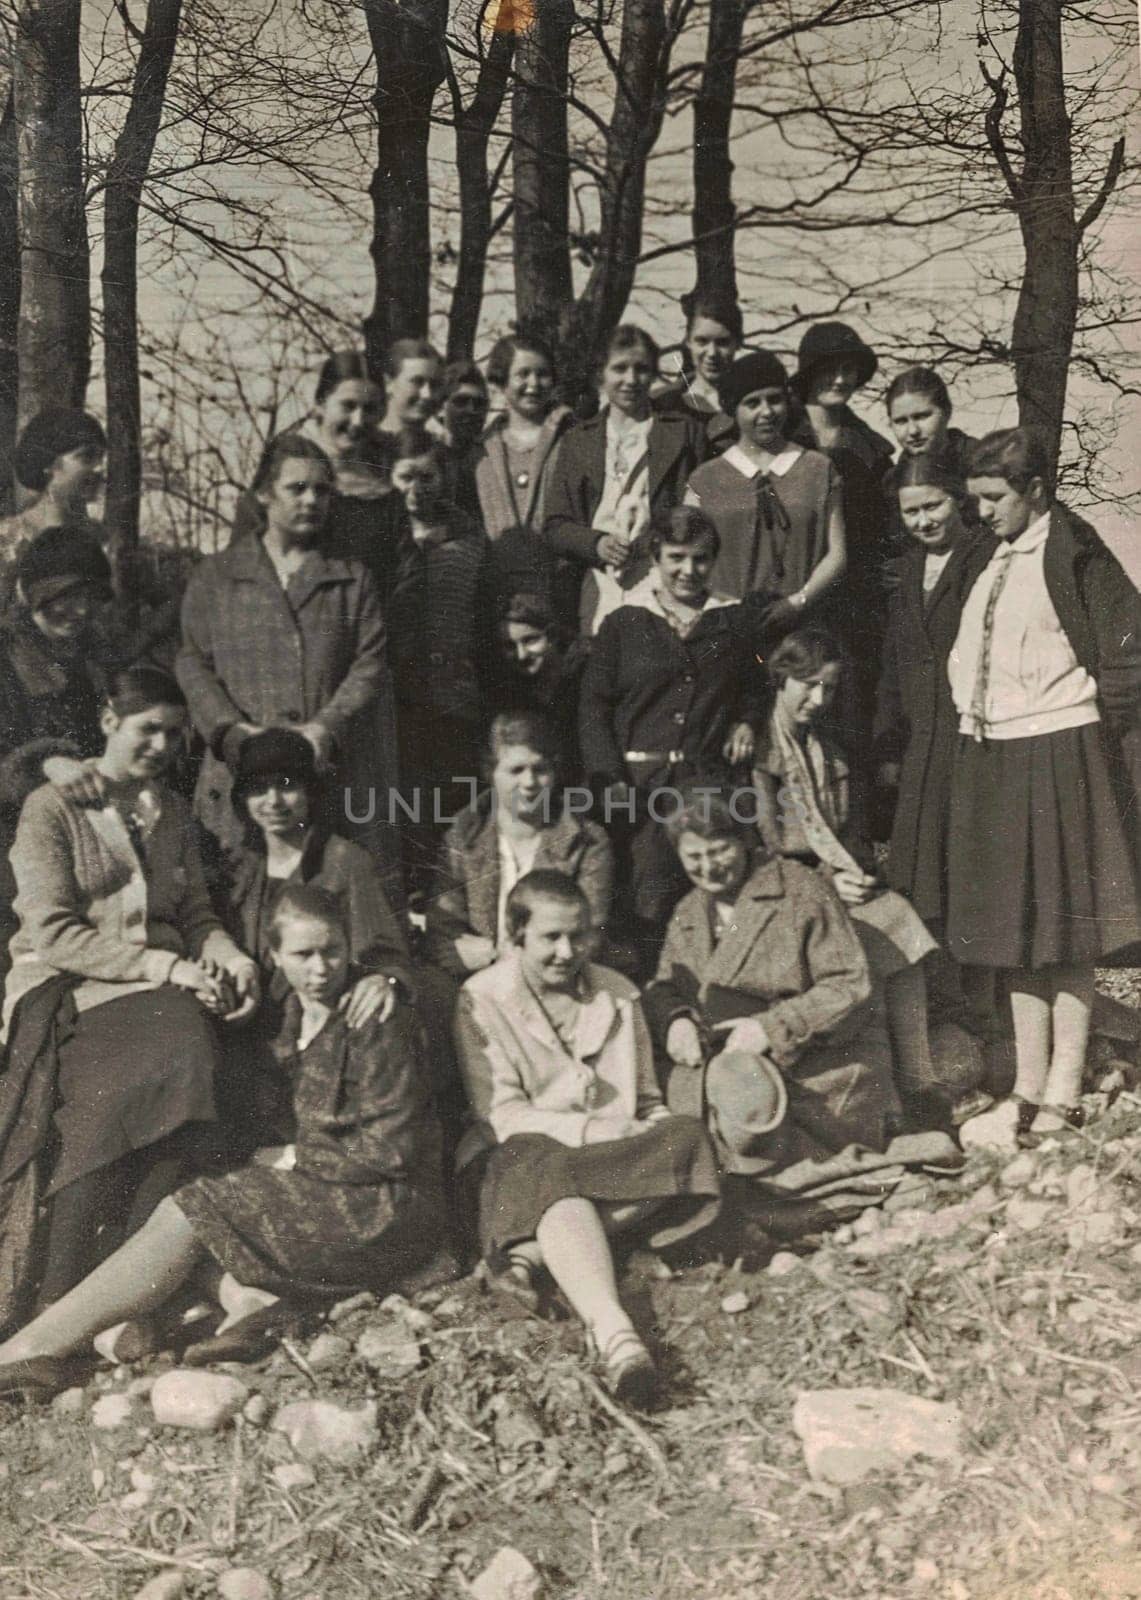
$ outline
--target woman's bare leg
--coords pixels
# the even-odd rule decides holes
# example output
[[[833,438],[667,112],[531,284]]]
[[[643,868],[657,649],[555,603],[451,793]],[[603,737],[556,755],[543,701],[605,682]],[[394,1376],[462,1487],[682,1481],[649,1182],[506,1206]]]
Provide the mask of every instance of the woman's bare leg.
[[[97,1333],[120,1322],[157,1309],[189,1277],[204,1253],[182,1211],[171,1197],[161,1201],[142,1228],[77,1285],[0,1346],[0,1364],[40,1356],[63,1356],[83,1347]]]
[[[634,1333],[632,1322],[619,1300],[612,1253],[598,1208],[590,1200],[574,1197],[558,1201],[544,1213],[535,1234],[546,1267],[582,1321],[592,1333],[599,1348],[604,1349],[617,1332]]]
[[[1010,973],[1010,1000],[1014,1031],[1016,1066],[1014,1094],[1032,1103],[1039,1104],[1044,1100],[1052,1054],[1052,982],[1049,976],[1024,971]]]
[[[1052,985],[1051,1021],[1052,1025],[1052,1045],[1049,1070],[1043,1098],[1046,1104],[1066,1108],[1076,1105],[1080,1099],[1083,1074],[1089,1041],[1094,991],[1094,975],[1091,966],[1057,968],[1051,973]]]

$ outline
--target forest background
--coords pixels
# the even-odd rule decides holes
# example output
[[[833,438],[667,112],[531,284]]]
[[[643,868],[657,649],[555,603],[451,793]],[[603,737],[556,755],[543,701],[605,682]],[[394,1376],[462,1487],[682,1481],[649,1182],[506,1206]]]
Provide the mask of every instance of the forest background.
[[[225,542],[228,513],[269,435],[304,415],[323,354],[364,342],[374,364],[391,338],[427,332],[449,355],[476,354],[518,322],[539,328],[559,345],[568,396],[580,396],[611,329],[626,316],[654,330],[679,364],[680,295],[696,286],[740,297],[748,340],[791,357],[807,323],[828,316],[853,322],[880,353],[880,373],[859,404],[883,430],[882,385],[910,361],[935,363],[953,388],[957,422],[973,434],[1021,420],[1043,427],[1057,448],[1062,494],[1089,514],[1140,578],[1141,552],[1133,527],[1141,495],[1138,329],[1137,12],[1129,0],[452,0],[0,0],[0,484],[17,425],[45,403],[85,404],[108,420],[111,449],[105,517],[117,552],[144,535],[207,550]]]

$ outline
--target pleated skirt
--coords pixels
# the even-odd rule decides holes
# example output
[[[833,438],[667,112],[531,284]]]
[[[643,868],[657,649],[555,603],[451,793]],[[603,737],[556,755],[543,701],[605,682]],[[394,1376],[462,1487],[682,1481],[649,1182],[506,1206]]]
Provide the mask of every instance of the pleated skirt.
[[[965,965],[1029,969],[1094,962],[1141,938],[1133,864],[1110,775],[1100,723],[1035,737],[978,742],[961,736],[952,781],[948,858],[947,948],[954,959]]]

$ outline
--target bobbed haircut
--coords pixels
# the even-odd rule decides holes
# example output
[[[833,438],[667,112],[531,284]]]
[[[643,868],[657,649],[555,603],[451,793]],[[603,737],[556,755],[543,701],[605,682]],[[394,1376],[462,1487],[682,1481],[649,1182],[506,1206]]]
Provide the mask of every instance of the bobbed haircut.
[[[898,398],[911,394],[929,399],[948,419],[951,415],[953,408],[949,392],[943,379],[933,369],[917,364],[900,373],[893,379],[886,392],[885,407],[890,417],[893,405]]]
[[[680,803],[663,824],[666,835],[675,848],[683,834],[691,833],[704,840],[735,838],[754,846],[758,843],[754,815],[742,815],[724,794],[717,792],[714,785],[686,785],[680,790]]]
[[[447,364],[443,371],[443,390],[445,398],[449,397],[459,388],[465,386],[476,387],[486,396],[487,390],[487,382],[483,373],[475,361],[469,358],[462,358]]]
[[[18,481],[24,488],[41,492],[46,486],[54,462],[60,457],[78,450],[103,453],[107,447],[106,435],[102,426],[94,416],[77,408],[47,407],[33,415],[20,433],[13,456],[13,470]]]
[[[536,869],[521,877],[508,894],[505,909],[505,920],[507,936],[512,943],[521,943],[521,936],[530,921],[539,902],[546,900],[568,907],[576,907],[590,920],[590,907],[586,896],[577,883],[567,875],[554,869]]]
[[[312,920],[338,930],[348,943],[347,915],[342,898],[326,887],[316,884],[286,883],[282,888],[271,917],[268,932],[270,947],[275,950],[280,948],[282,927],[290,921]]]
[[[530,591],[515,591],[501,601],[498,619],[500,626],[512,623],[528,626],[554,636],[558,634],[558,625],[553,608],[547,600]]]
[[[383,367],[385,376],[391,379],[398,377],[405,361],[416,360],[431,360],[441,367],[443,363],[439,351],[428,340],[416,338],[402,338],[394,341],[385,352]]]
[[[694,291],[682,296],[680,303],[685,319],[686,338],[690,336],[697,319],[704,318],[715,321],[724,326],[738,344],[743,341],[743,320],[739,305],[728,297]]]
[[[1025,494],[1034,478],[1040,479],[1047,488],[1051,481],[1049,456],[1044,438],[1034,429],[1026,426],[990,432],[977,442],[970,451],[967,463],[967,478],[1000,478],[1020,495]]]
[[[778,688],[791,678],[802,682],[831,663],[844,664],[846,659],[843,649],[837,637],[827,629],[815,627],[798,630],[783,638],[768,658],[766,665],[769,678]]]
[[[285,432],[272,438],[265,448],[251,487],[254,495],[272,488],[286,462],[295,459],[321,463],[326,469],[331,484],[334,480],[334,468],[328,455],[315,441],[298,432]]]
[[[513,746],[522,746],[535,751],[549,761],[556,770],[560,767],[562,752],[559,736],[551,721],[540,714],[528,711],[499,712],[492,720],[483,752],[483,776],[489,781],[503,750]]]
[[[652,336],[638,325],[624,322],[616,327],[608,340],[601,366],[605,366],[614,356],[640,347],[647,357],[652,367],[656,370],[660,362],[660,348]]]
[[[147,665],[134,665],[119,670],[109,680],[103,696],[103,706],[120,718],[130,717],[158,706],[167,706],[185,710],[187,704],[185,695],[173,675],[158,667]]]
[[[487,359],[486,368],[487,380],[499,389],[505,388],[515,356],[520,353],[541,355],[551,368],[552,376],[557,380],[557,364],[553,349],[542,337],[521,331],[502,336],[494,345]]]
[[[697,507],[681,505],[656,515],[651,524],[648,537],[648,545],[651,558],[656,561],[665,545],[694,549],[707,545],[715,558],[721,550],[721,534],[711,519]]]
[[[379,387],[369,370],[365,354],[356,350],[343,350],[329,355],[321,366],[314,395],[314,404],[320,404],[343,382],[362,381],[371,383]]]

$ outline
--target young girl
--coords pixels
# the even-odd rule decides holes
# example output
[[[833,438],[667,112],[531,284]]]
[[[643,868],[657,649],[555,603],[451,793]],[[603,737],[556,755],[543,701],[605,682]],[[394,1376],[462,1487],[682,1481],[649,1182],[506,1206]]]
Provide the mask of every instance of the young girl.
[[[487,379],[503,396],[504,409],[494,418],[483,438],[483,452],[475,464],[475,478],[484,524],[505,591],[536,592],[545,602],[553,599],[554,568],[551,551],[541,537],[556,446],[574,420],[569,408],[556,402],[555,388],[557,376],[554,355],[542,339],[517,333],[498,340],[487,360]]]
[[[1013,1097],[986,1115],[985,1137],[1011,1143],[1019,1130],[1046,1133],[1079,1121],[1082,1074],[1089,1032],[1095,962],[1139,938],[1137,882],[1122,817],[1137,814],[1136,775],[1127,789],[1120,759],[1135,741],[1141,662],[1141,596],[1093,530],[1051,499],[1049,462],[1043,442],[1031,429],[1017,428],[986,435],[970,454],[968,486],[997,545],[966,599],[948,670],[961,733],[952,780],[948,868],[948,945],[957,961],[1009,969],[1016,1055]]]
[[[65,1360],[103,1330],[158,1310],[191,1275],[204,1267],[228,1314],[216,1338],[186,1352],[189,1363],[255,1358],[265,1350],[274,1320],[265,1310],[282,1295],[333,1298],[361,1289],[390,1290],[434,1253],[441,1231],[439,1141],[420,1055],[418,1027],[408,1005],[399,1004],[389,1018],[353,1031],[336,1007],[351,979],[347,939],[337,899],[321,888],[289,884],[282,892],[272,923],[273,958],[292,992],[277,1047],[283,1093],[278,1121],[264,1129],[274,1144],[258,1152],[253,1164],[223,1176],[196,1178],[162,1201],[138,1233],[53,1306],[0,1346],[0,1393],[44,1399],[75,1379],[75,1364]]]
[[[478,1187],[480,1240],[490,1267],[526,1296],[540,1267],[545,1266],[586,1326],[613,1394],[631,1404],[646,1404],[657,1386],[654,1364],[618,1297],[609,1235],[658,1217],[657,1243],[682,1236],[717,1215],[719,1187],[715,1156],[700,1120],[668,1112],[655,1079],[650,1038],[636,988],[616,973],[589,962],[591,912],[582,889],[560,872],[536,869],[516,882],[506,903],[507,955],[464,984],[457,1020],[457,1044],[471,1108],[479,1122],[460,1148],[459,1163]]]
[[[945,1086],[938,1081],[928,1033],[924,959],[937,945],[908,901],[879,882],[871,855],[861,836],[858,805],[848,761],[820,725],[840,685],[845,665],[838,642],[824,631],[808,629],[786,637],[768,659],[768,670],[776,691],[767,737],[757,760],[755,776],[761,802],[760,833],[772,850],[814,866],[830,881],[860,933],[874,982],[882,992],[897,1087],[911,1126],[922,1127],[934,1111],[946,1115],[963,1084]]]
[[[723,411],[732,419],[735,441],[720,456],[698,468],[687,484],[685,503],[700,507],[720,533],[721,549],[712,579],[714,589],[734,599],[760,593],[778,603],[765,611],[765,623],[786,632],[815,611],[835,589],[845,570],[845,530],[839,477],[825,455],[789,441],[790,403],[787,374],[779,359],[767,352],[752,352],[739,358],[722,377],[719,389]]]
[[[659,350],[652,338],[637,326],[622,324],[612,334],[599,378],[603,409],[596,418],[573,426],[558,446],[543,533],[553,550],[572,563],[578,593],[573,596],[579,631],[591,635],[648,569],[640,541],[653,515],[680,502],[688,477],[710,452],[703,422],[691,414],[654,412],[650,391],[659,366]]]

